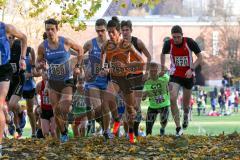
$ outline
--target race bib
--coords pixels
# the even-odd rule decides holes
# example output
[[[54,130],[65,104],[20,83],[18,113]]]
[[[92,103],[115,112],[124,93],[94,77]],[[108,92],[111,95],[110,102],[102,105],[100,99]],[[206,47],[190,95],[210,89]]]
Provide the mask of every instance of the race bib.
[[[161,103],[165,101],[164,97],[161,95],[156,97],[155,96],[155,100],[157,104]]]
[[[17,71],[17,64],[15,63],[10,63],[12,67],[13,71],[13,73],[16,73]]]
[[[75,98],[73,102],[73,105],[75,109],[84,108],[86,108],[86,104],[84,98],[78,96],[76,97]]]
[[[66,69],[64,64],[51,64],[49,70],[50,68],[50,72],[53,76],[54,75],[58,76],[66,74]]]
[[[189,66],[188,57],[186,56],[176,56],[175,59],[175,65],[177,66],[184,67]]]

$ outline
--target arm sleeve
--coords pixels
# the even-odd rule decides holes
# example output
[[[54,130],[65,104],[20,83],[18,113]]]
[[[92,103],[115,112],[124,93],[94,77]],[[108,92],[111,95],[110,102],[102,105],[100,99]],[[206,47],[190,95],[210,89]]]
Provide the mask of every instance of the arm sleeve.
[[[166,40],[168,41],[165,41],[162,49],[162,53],[165,54],[169,54],[170,48],[170,40]]]
[[[189,47],[195,54],[199,54],[201,51],[201,50],[196,42],[191,38],[187,38],[187,43]]]

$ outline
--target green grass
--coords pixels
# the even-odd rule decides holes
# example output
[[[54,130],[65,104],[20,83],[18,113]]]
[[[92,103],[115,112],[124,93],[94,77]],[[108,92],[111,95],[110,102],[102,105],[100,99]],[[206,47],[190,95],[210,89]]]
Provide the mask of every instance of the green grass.
[[[184,132],[184,134],[199,135],[218,135],[223,133],[225,134],[229,134],[234,132],[235,131],[240,132],[240,111],[237,113],[232,113],[232,115],[228,116],[220,116],[216,117],[203,115],[199,116],[197,114],[197,110],[195,105],[193,108],[193,112],[192,121],[189,122],[189,127]],[[166,134],[175,134],[175,124],[172,117],[170,111],[170,115],[168,124],[166,128]],[[159,135],[160,127],[159,116],[158,116],[153,128],[153,132],[152,130],[153,135]],[[143,113],[147,113],[147,106],[143,104],[142,109]],[[139,124],[145,128],[145,121]],[[210,107],[208,104],[206,111],[206,112],[210,111]]]
[[[197,117],[197,113],[196,106],[194,106],[193,111],[193,117],[191,122],[190,120],[189,126],[185,132],[184,130],[184,134],[199,135],[207,135],[205,134],[212,135],[218,135],[224,132],[225,134],[229,134],[235,131],[240,132],[240,110],[239,113],[234,113],[230,116],[223,116],[215,117],[202,115]],[[175,134],[175,123],[174,123],[170,111],[170,115],[168,124],[166,128],[166,134]],[[153,128],[153,135],[158,135],[159,133],[160,127],[159,116],[158,116]],[[30,137],[31,135],[31,130],[30,125],[31,124],[27,123],[25,128],[24,129],[23,137]],[[146,102],[142,102],[142,111],[146,116],[147,109]],[[145,129],[145,121],[142,121],[140,125],[144,127]],[[207,106],[206,113],[210,110],[210,106]]]

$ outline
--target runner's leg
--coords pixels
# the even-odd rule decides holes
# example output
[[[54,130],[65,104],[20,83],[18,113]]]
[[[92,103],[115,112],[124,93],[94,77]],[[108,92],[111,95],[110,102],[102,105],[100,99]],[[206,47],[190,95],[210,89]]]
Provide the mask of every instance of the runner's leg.
[[[32,129],[32,136],[35,136],[36,135],[35,131],[36,133],[36,121],[35,116],[33,112],[34,102],[34,98],[30,99],[27,99],[26,102],[27,108],[27,112],[29,119],[30,124]]]

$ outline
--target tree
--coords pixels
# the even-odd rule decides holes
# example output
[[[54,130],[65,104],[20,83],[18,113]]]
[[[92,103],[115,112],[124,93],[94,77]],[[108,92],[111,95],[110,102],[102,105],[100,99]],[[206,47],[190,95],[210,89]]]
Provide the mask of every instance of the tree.
[[[18,3],[28,3],[28,6],[24,8],[25,12],[25,14],[29,16],[30,18],[37,17],[44,15],[46,17],[53,17],[57,19],[60,23],[60,25],[66,24],[70,24],[71,27],[76,30],[83,30],[86,28],[86,24],[83,21],[88,20],[96,14],[96,12],[100,9],[102,2],[102,0],[19,0]],[[155,7],[153,6],[161,1],[159,0],[131,0],[131,3],[136,7],[140,7],[144,5],[148,5],[151,7]],[[11,1],[6,0],[0,0],[0,7],[3,8]],[[124,8],[128,6],[127,5],[124,1],[122,1],[120,7]],[[117,3],[121,3],[117,0],[113,0],[113,2]]]
[[[240,40],[239,42],[240,36],[240,20],[238,16],[234,15],[232,9],[233,3],[231,0],[228,4],[224,4],[224,1],[218,0],[213,0],[209,2],[208,8],[201,18],[201,20],[211,21],[212,30],[218,32],[219,34],[218,47],[219,45],[219,53],[218,57],[220,57],[225,60],[223,60],[221,66],[223,66],[223,75],[230,75],[234,77],[239,76],[240,68],[239,70],[240,53],[239,46]],[[207,39],[212,39],[212,34],[208,34],[208,35],[205,34]],[[204,29],[202,34],[206,33]]]

